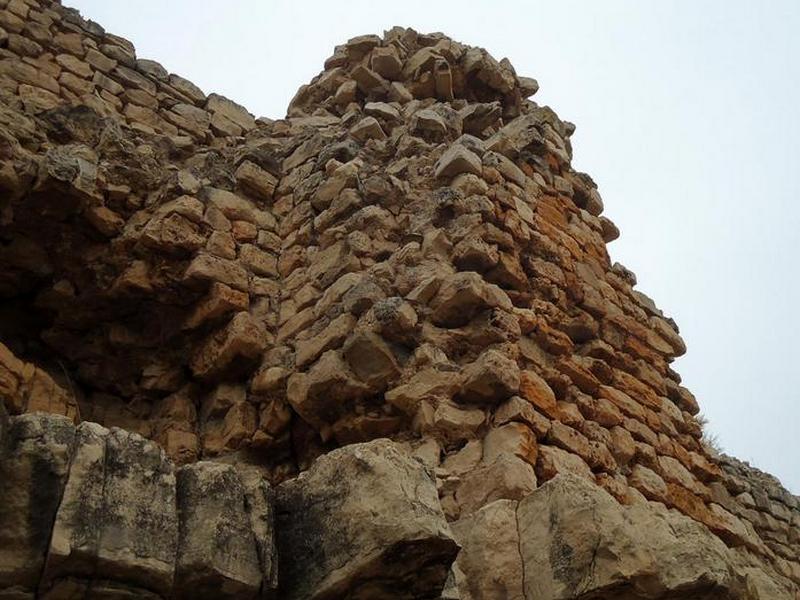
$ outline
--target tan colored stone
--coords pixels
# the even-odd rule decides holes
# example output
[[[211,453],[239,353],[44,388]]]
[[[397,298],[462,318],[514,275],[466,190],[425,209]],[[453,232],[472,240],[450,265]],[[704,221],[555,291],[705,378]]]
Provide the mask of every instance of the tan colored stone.
[[[243,244],[239,250],[239,261],[252,272],[258,275],[270,277],[278,277],[277,264],[277,258],[273,255],[263,251],[253,244]]]
[[[356,100],[357,88],[357,83],[353,80],[349,80],[344,82],[338,87],[334,96],[334,102],[339,106],[346,106]]]
[[[385,394],[385,400],[406,414],[413,416],[422,401],[429,399],[433,400],[450,397],[455,391],[460,382],[460,374],[450,371],[439,371],[435,369],[428,369],[419,372],[408,379],[405,383],[392,389]]]
[[[540,481],[547,481],[559,474],[568,473],[576,475],[593,481],[594,479],[590,468],[580,457],[554,446],[539,445],[536,473]]]
[[[680,485],[698,495],[708,497],[708,489],[702,484],[677,460],[669,456],[658,456],[659,472],[666,480]]]
[[[520,388],[520,373],[517,363],[498,351],[491,349],[481,354],[478,359],[464,368],[462,382],[457,397],[460,401],[474,403],[498,403],[516,394]]]
[[[462,518],[452,524],[453,532],[461,548],[455,564],[465,575],[460,586],[460,598],[464,600],[525,600],[523,589],[523,568],[518,551],[520,544],[516,513],[517,501],[503,499],[488,504],[470,516]]]
[[[439,504],[435,485],[423,466],[388,440],[377,440],[369,443],[346,446],[321,457],[304,475],[281,485],[277,490],[278,544],[281,557],[294,556],[295,560],[283,561],[279,567],[282,597],[291,600],[303,598],[370,597],[392,597],[400,589],[410,597],[436,597],[444,586],[448,570],[458,550]],[[312,539],[308,534],[309,528],[316,532]]]
[[[521,423],[510,423],[501,427],[490,429],[484,438],[483,463],[490,463],[500,456],[516,456],[535,466],[538,452],[538,446],[533,432],[525,425]]]
[[[531,403],[519,396],[514,396],[497,408],[494,414],[494,422],[495,426],[500,426],[510,422],[518,422],[527,424],[535,434],[538,439],[543,438],[547,433],[550,427],[550,420],[535,410]]]
[[[453,403],[443,398],[436,404],[430,424],[422,425],[423,433],[431,435],[446,444],[456,444],[476,437],[486,421],[486,416],[483,410],[479,408],[469,408]],[[418,410],[417,417],[421,416]]]
[[[362,65],[357,65],[350,75],[356,82],[359,90],[368,96],[371,92],[376,92],[386,87],[387,83],[380,75],[368,68]]]
[[[259,590],[263,577],[251,521],[246,509],[245,490],[234,467],[217,463],[199,462],[192,465],[186,465],[177,471],[177,489],[179,524],[178,552],[175,568],[175,598],[231,598],[254,597]]]
[[[55,521],[43,578],[45,587],[59,588],[65,579],[104,579],[167,594],[172,588],[178,528],[175,506],[175,477],[172,466],[161,448],[137,435],[118,429],[108,430],[93,423],[83,423],[77,428],[75,453],[71,465],[70,474]]]
[[[535,408],[551,418],[559,418],[558,408],[555,395],[549,385],[536,373],[530,370],[525,370],[520,372],[520,395],[533,405]]]
[[[369,393],[369,388],[355,377],[336,350],[329,350],[323,354],[307,373],[296,373],[289,377],[287,388],[287,398],[293,409],[309,424],[319,429],[336,421],[347,408],[346,402],[351,402],[363,397]]]
[[[668,492],[666,484],[658,474],[644,466],[636,464],[633,468],[628,480],[631,486],[635,488],[644,495],[647,499],[664,503],[668,503]]]
[[[402,121],[402,118],[398,110],[391,104],[383,102],[369,102],[364,105],[364,110],[367,115],[377,118],[389,123],[394,122]]]
[[[442,283],[437,294],[432,303],[433,312],[432,319],[435,323],[447,326],[456,326],[463,325],[479,312],[491,308],[500,308],[511,311],[512,305],[507,295],[498,287],[485,281],[479,274],[472,272],[462,272],[454,275]]]
[[[112,58],[110,58],[101,52],[93,48],[88,48],[84,58],[92,67],[105,73],[111,72],[117,65],[117,61]]]
[[[400,374],[400,369],[396,359],[391,349],[382,338],[374,333],[362,331],[354,333],[346,342],[343,348],[343,354],[354,373],[363,381],[372,387],[378,389],[383,389]]]
[[[259,358],[267,343],[267,335],[263,324],[246,312],[240,312],[235,315],[228,324],[215,332],[205,340],[193,355],[190,364],[193,373],[198,377],[204,379],[210,379],[222,373],[231,368],[241,368],[243,364],[254,361]]]
[[[44,89],[57,95],[60,88],[55,78],[22,61],[9,59],[2,59],[0,62],[0,74],[21,83]]]
[[[249,306],[249,299],[246,293],[232,288],[222,283],[216,281],[211,284],[207,296],[199,301],[184,323],[183,328],[191,329],[195,328],[206,322],[214,320],[231,312],[237,312],[246,311]]]
[[[239,449],[250,439],[256,430],[257,422],[257,414],[254,406],[244,401],[239,401],[228,408],[223,417],[207,421],[203,426],[202,441],[204,456],[213,456],[225,451],[231,451]]]
[[[459,144],[454,144],[444,152],[436,164],[435,171],[435,176],[449,179],[461,173],[472,173],[481,176],[481,161],[479,157],[463,146]]]
[[[502,455],[489,464],[483,464],[462,477],[461,482],[456,491],[456,500],[461,510],[462,517],[473,513],[489,503],[502,499],[519,500],[535,490],[537,485],[537,479],[533,467],[527,462],[513,455]]]
[[[590,462],[590,458],[592,451],[588,441],[584,435],[559,421],[554,421],[551,425],[546,439],[548,443],[552,444],[579,456],[587,462]]]
[[[481,440],[470,440],[464,446],[456,452],[446,456],[442,463],[442,467],[448,474],[455,475],[463,475],[475,469],[479,464],[483,456],[483,445]]]
[[[376,48],[371,54],[370,60],[371,60],[370,66],[374,72],[383,77],[390,80],[396,80],[400,74],[403,64],[398,55],[397,51],[393,46],[382,48]]]
[[[255,121],[251,114],[241,106],[223,96],[216,94],[210,94],[207,98],[205,109],[216,116],[218,115],[228,120],[244,131],[249,131],[255,127]]]
[[[351,332],[357,320],[350,314],[343,314],[335,319],[316,335],[296,342],[295,364],[298,368],[302,368],[314,361],[326,351],[340,347]]]
[[[386,135],[378,122],[375,118],[370,116],[363,119],[356,124],[351,128],[350,133],[356,140],[363,142],[371,139],[382,140],[386,138]]]
[[[615,458],[620,465],[626,465],[631,461],[636,453],[636,448],[634,440],[630,433],[620,426],[614,426],[610,431],[612,442],[610,449]]]
[[[610,596],[619,593],[631,598],[644,598],[677,596],[701,597],[710,589],[728,590],[732,597],[736,597],[735,559],[724,545],[699,524],[674,512],[656,509],[645,503],[624,507],[595,485],[577,477],[561,476],[548,483],[520,503],[516,512],[519,525],[520,553],[526,574],[537,574],[523,579],[526,598],[574,598],[588,594]],[[556,549],[570,547],[568,554]]]
[[[235,172],[235,176],[239,185],[248,193],[252,194],[258,199],[264,201],[271,201],[277,184],[277,180],[274,176],[257,165],[249,161],[243,161]]]
[[[188,266],[183,278],[188,281],[202,281],[219,282],[241,291],[248,291],[248,278],[246,270],[237,263],[204,253],[199,253]]]
[[[50,533],[67,479],[75,436],[75,427],[66,417],[39,413],[12,417],[4,430],[0,455],[0,558],[0,590],[9,589],[18,591],[20,597],[33,597],[38,587],[50,538]]]

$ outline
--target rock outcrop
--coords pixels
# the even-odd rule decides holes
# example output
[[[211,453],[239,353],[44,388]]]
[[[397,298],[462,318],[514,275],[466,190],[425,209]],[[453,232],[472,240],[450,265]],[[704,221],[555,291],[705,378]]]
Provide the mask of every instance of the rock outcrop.
[[[11,417],[4,434],[0,465],[4,485],[0,491],[0,528],[4,544],[0,560],[0,598],[95,598],[321,598],[366,597],[431,598],[441,592],[459,548],[441,509],[433,474],[399,445],[385,439],[350,445],[322,457],[300,476],[274,489],[248,467],[204,460],[177,468],[158,445],[134,433],[85,421],[76,427],[63,416],[38,413]]]
[[[442,590],[458,548],[440,506],[434,478],[421,464],[388,440],[378,440],[373,442],[346,446],[319,458],[310,470],[282,484],[277,491],[277,521],[279,555],[293,558],[280,566],[282,596],[288,599],[316,598],[432,598]]]
[[[480,48],[403,28],[351,39],[325,61],[324,71],[297,92],[284,119],[255,118],[246,109],[136,55],[133,45],[53,0],[0,0],[0,597],[538,598],[793,598],[800,592],[800,501],[767,476],[704,446],[696,401],[670,364],[686,350],[675,323],[636,287],[634,274],[610,260],[605,245],[619,235],[591,178],[571,168],[573,125],[531,100],[539,85]]]
[[[545,598],[561,600],[597,598],[653,599],[662,598],[721,599],[726,598],[792,599],[792,594],[774,583],[764,570],[745,553],[730,549],[706,528],[686,516],[649,503],[643,498],[630,505],[621,505],[605,491],[575,475],[560,475],[520,501],[499,500],[485,506],[473,515],[453,524],[462,548],[456,563],[466,582],[463,598]]]

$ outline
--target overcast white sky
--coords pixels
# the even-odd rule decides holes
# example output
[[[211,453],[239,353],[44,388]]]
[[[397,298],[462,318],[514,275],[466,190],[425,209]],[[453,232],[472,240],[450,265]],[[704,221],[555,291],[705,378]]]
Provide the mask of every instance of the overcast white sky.
[[[462,42],[487,48],[497,59],[507,55],[519,74],[537,78],[542,88],[535,100],[553,107],[562,118],[576,123],[574,165],[597,180],[609,216],[620,228],[623,236],[609,247],[613,258],[637,273],[640,288],[679,323],[689,351],[675,366],[697,398],[724,450],[778,476],[795,493],[800,494],[800,392],[800,284],[798,280],[800,213],[800,42],[800,2],[793,0],[761,2],[728,0],[485,1],[401,0],[397,1],[193,0],[63,0],[112,32],[134,41],[140,57],[157,59],[168,69],[189,78],[207,92],[217,91],[241,103],[258,116],[281,118],[296,89],[320,71],[333,46],[361,33],[379,33],[395,24],[425,32],[442,31]]]

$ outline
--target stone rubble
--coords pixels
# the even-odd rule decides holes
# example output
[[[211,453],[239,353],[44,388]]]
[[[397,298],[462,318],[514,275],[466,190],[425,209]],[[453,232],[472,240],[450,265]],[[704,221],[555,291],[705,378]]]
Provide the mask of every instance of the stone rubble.
[[[606,216],[595,181],[571,168],[573,125],[531,100],[539,85],[481,49],[400,27],[338,45],[319,75],[298,90],[283,120],[256,118],[241,106],[137,56],[133,45],[54,0],[0,0],[0,388],[4,477],[0,501],[0,595],[47,588],[53,597],[86,594],[256,595],[283,585],[292,597],[381,597],[390,581],[411,587],[406,597],[533,594],[517,580],[489,590],[474,566],[509,557],[461,554],[448,578],[446,569],[455,555],[446,524],[419,547],[419,581],[359,544],[390,543],[385,531],[349,526],[347,544],[337,550],[355,569],[336,580],[327,557],[308,558],[308,580],[287,583],[274,559],[302,527],[282,501],[288,493],[322,496],[318,518],[326,521],[327,493],[346,501],[353,489],[328,474],[305,490],[309,467],[321,473],[351,445],[388,437],[426,465],[431,481],[387,445],[372,462],[424,480],[417,501],[452,524],[511,527],[510,508],[543,497],[549,481],[578,478],[621,504],[606,511],[612,521],[628,510],[686,517],[760,572],[756,577],[795,593],[800,581],[800,500],[765,475],[709,449],[703,442],[698,403],[670,364],[686,350],[676,324],[636,287],[635,275],[610,259],[605,245],[620,233]],[[287,529],[276,551],[268,513],[274,486]],[[541,598],[573,597],[590,579],[584,572],[581,585],[539,583]],[[373,489],[398,512],[423,510],[390,502],[392,492],[354,466],[365,489]],[[176,512],[145,506],[146,498],[168,498],[177,496]],[[629,585],[646,598],[659,597],[631,572]],[[503,530],[496,542],[506,548],[517,533]],[[176,546],[154,541],[177,530]],[[141,463],[117,474],[113,461]],[[89,508],[104,514],[83,528]]]

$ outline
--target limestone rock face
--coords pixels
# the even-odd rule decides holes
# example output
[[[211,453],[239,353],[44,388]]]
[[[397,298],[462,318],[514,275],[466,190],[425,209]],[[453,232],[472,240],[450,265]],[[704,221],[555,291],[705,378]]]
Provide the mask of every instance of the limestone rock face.
[[[641,499],[631,505],[620,505],[612,496],[583,478],[572,475],[560,475],[520,501],[500,500],[487,505],[473,515],[454,523],[454,530],[462,548],[456,563],[463,573],[462,598],[535,598],[543,600],[568,600],[600,597],[650,600],[664,598],[720,599],[780,598],[788,600],[793,597],[790,584],[778,585],[740,554],[728,548],[706,528],[689,518]]]
[[[606,244],[618,236],[593,179],[572,166],[572,125],[532,99],[539,84],[481,48],[400,27],[354,38],[336,47],[319,74],[297,91],[282,119],[257,118],[231,99],[202,91],[57,0],[0,0],[0,597],[96,598],[504,598],[783,598],[800,586],[800,501],[763,472],[716,453],[704,443],[698,402],[672,367],[686,349],[676,324],[637,286],[635,274],[610,259]]]
[[[178,510],[180,524],[179,555],[176,567],[176,586],[180,597],[220,598],[224,597],[255,598],[260,588],[262,576],[256,542],[246,510],[245,490],[234,466],[204,462],[181,467],[177,474],[178,493],[181,500]]]
[[[172,589],[178,524],[175,509],[175,478],[172,465],[158,445],[135,434],[116,428],[110,431],[94,423],[84,422],[77,429],[69,476],[55,521],[41,586],[53,597],[68,596],[91,588],[95,580],[118,581],[131,588],[164,595]]]
[[[134,433],[85,421],[76,428],[63,416],[41,414],[15,416],[5,422],[0,468],[4,483],[0,526],[6,549],[0,556],[0,597],[32,597],[37,590],[46,598],[107,597],[137,597],[272,598],[277,586],[277,559],[274,524],[274,498],[271,486],[257,474],[224,464],[200,462],[177,469],[157,444]]]
[[[281,591],[287,599],[381,598],[433,598],[442,588],[458,548],[440,507],[434,481],[424,467],[387,440],[377,440],[369,443],[350,445],[319,458],[306,473],[281,485],[277,491],[277,525],[280,556],[288,558],[280,565]]]
[[[519,533],[517,519],[517,500],[497,500],[486,505],[473,515],[455,522],[453,528],[456,538],[462,547],[455,564],[462,574],[460,593],[460,600],[478,599],[495,600],[525,600],[524,579],[524,567],[521,560]]]
[[[75,436],[75,428],[67,418],[36,414],[29,414],[13,418],[4,430],[0,457],[0,592],[18,593],[21,598],[37,589],[50,539],[50,531],[66,483]]]

